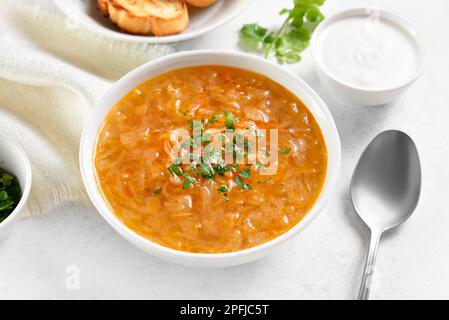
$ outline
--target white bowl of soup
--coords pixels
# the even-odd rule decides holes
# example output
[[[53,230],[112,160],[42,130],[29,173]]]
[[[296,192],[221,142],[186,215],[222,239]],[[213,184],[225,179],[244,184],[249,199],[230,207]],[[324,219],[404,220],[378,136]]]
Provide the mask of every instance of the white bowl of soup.
[[[180,264],[201,267],[223,267],[246,263],[262,257],[289,238],[300,233],[322,210],[329,200],[336,185],[339,170],[341,147],[338,132],[330,112],[321,98],[300,78],[278,66],[255,56],[229,51],[203,50],[170,55],[139,67],[114,84],[99,102],[92,114],[83,134],[80,151],[81,171],[86,188],[93,204],[110,225],[127,240],[150,254]]]

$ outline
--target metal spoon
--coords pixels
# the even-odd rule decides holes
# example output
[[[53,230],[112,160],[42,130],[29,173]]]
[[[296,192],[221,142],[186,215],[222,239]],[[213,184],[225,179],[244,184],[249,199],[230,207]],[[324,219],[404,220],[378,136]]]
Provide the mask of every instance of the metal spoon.
[[[379,240],[383,233],[404,223],[411,215],[417,206],[419,200],[421,188],[421,169],[419,157],[415,144],[409,136],[399,131],[387,131],[378,135],[365,150],[358,163],[351,182],[351,195],[354,207],[361,218],[369,228],[371,233],[370,247],[366,262],[363,278],[358,298],[360,300],[368,300],[370,293],[370,287],[373,274]]]

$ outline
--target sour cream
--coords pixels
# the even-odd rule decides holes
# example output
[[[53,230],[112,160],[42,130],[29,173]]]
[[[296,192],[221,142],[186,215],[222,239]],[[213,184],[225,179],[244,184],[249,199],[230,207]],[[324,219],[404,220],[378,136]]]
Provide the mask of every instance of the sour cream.
[[[421,66],[423,57],[418,44],[412,35],[404,27],[374,13],[370,15],[350,16],[336,21],[328,25],[321,33],[317,42],[319,50],[318,58],[323,69],[336,80],[350,86],[363,89],[376,90],[386,90],[398,87],[405,84],[418,73]]]

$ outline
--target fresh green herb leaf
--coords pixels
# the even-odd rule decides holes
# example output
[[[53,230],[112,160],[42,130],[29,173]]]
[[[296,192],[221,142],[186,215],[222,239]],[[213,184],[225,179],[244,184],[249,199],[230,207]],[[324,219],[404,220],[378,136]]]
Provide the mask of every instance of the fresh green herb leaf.
[[[214,115],[209,119],[198,121],[191,119],[187,119],[193,132],[193,137],[184,141],[188,142],[182,144],[184,150],[188,149],[189,153],[182,158],[191,160],[190,168],[183,167],[181,164],[181,158],[178,159],[167,168],[170,174],[176,177],[182,177],[182,188],[188,189],[201,178],[214,180],[217,175],[223,176],[229,172],[233,172],[237,173],[235,178],[237,185],[241,187],[244,191],[254,189],[251,185],[245,183],[243,179],[248,179],[252,176],[250,169],[252,165],[246,164],[247,168],[239,171],[239,164],[229,165],[225,165],[222,158],[223,148],[217,150],[206,147],[200,155],[193,156],[195,153],[190,152],[190,146],[199,146],[201,143],[206,146],[212,142],[206,132],[200,140],[195,138],[195,130],[199,125],[203,130],[209,123],[214,123],[224,116],[224,122],[227,129],[235,129],[235,123],[241,120],[230,112],[227,111],[222,114],[218,114]],[[246,149],[251,150],[253,146],[250,142],[245,140],[245,136],[241,134],[234,136],[234,142],[226,145],[235,158],[240,154],[246,156]],[[227,192],[230,191],[226,185],[222,185],[217,188],[218,192],[223,194],[225,201],[229,200]],[[246,130],[252,130],[257,134],[262,134],[250,128]],[[224,139],[225,135],[221,134],[220,139]],[[238,145],[243,141],[243,148]],[[155,194],[160,191],[155,189]]]
[[[174,176],[182,176],[182,170],[180,166],[180,165],[173,164],[168,167],[168,171]]]
[[[286,155],[290,154],[291,150],[291,148],[287,149],[285,149],[279,148],[279,152],[280,154],[284,154]]]
[[[285,34],[282,38],[278,38],[278,39],[275,43],[275,55],[280,63],[286,63],[290,64],[298,62],[301,60],[301,52],[307,48],[309,44],[310,38],[310,32],[305,28],[295,28],[295,29]]]
[[[191,184],[191,183],[187,178],[185,181],[184,179],[183,188],[184,189],[189,189]]]
[[[242,188],[243,188],[243,187],[245,184],[241,177],[239,176],[237,176],[236,181],[237,185]]]
[[[238,122],[238,118],[234,117],[234,116],[231,112],[225,111],[225,127],[228,129],[235,130],[234,120],[236,122]]]
[[[209,120],[209,123],[213,124],[217,122],[221,117],[223,115],[219,114],[217,114],[213,115]]]
[[[1,192],[0,190],[0,201],[6,201],[8,199],[8,195],[7,192],[2,190]]]
[[[14,180],[15,178],[9,174],[3,172],[3,174],[0,168],[0,188],[1,186],[1,185],[8,186],[10,186]]]
[[[3,221],[12,213],[19,202],[22,196],[22,192],[21,191],[20,186],[16,178],[0,168],[0,223]]]
[[[158,188],[154,190],[153,193],[154,195],[158,195],[161,194],[162,190],[162,188]]]
[[[285,9],[282,9],[279,13],[280,16],[285,15],[290,13],[290,10],[283,8]]]
[[[269,182],[273,180],[273,178],[268,178],[262,181],[258,181],[257,184],[260,184],[258,185],[263,184],[264,184]]]
[[[2,201],[2,204],[0,206],[0,212],[3,211],[9,210],[12,211],[12,208],[14,204],[14,202],[8,198],[8,199]]]
[[[200,168],[202,176],[209,179],[213,179],[213,178],[215,174],[213,167],[210,164],[202,162],[200,164]]]
[[[219,193],[225,193],[229,191],[228,187],[225,185],[223,185],[219,187],[218,190]]]
[[[247,190],[251,190],[252,188],[253,187],[245,183],[244,182],[240,176],[237,176],[236,179],[236,184],[244,190],[247,191]]]
[[[324,4],[325,0],[293,0],[293,8],[281,10],[279,14],[286,17],[284,22],[278,30],[271,32],[267,29],[256,24],[247,24],[243,26],[240,32],[240,43],[245,49],[256,52],[260,52],[265,51],[265,59],[275,55],[279,63],[295,63],[301,61],[301,54],[310,44],[311,35],[318,25],[324,20],[324,16],[320,10],[320,6]]]
[[[263,41],[266,36],[268,32],[268,29],[262,27],[257,24],[245,24],[241,30],[240,35],[240,42],[247,50],[256,51],[260,50],[263,44]]]
[[[194,177],[190,176],[186,176],[184,181],[183,184],[183,189],[189,189],[191,185],[192,184],[196,182],[197,181]]]
[[[250,178],[250,169],[248,168],[245,169],[239,172],[239,176],[243,178],[247,178],[246,179]]]
[[[231,166],[219,165],[214,168],[214,169],[216,173],[222,176],[226,173],[229,172],[234,172],[236,171],[235,167]]]
[[[263,163],[259,161],[256,161],[255,168],[258,169],[262,167],[263,167]]]

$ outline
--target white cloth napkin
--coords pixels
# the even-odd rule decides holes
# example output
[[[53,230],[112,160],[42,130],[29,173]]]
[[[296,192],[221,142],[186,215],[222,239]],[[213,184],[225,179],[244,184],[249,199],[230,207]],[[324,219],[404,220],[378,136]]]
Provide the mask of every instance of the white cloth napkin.
[[[52,207],[65,201],[83,201],[87,199],[79,173],[78,156],[79,141],[82,129],[96,101],[110,84],[134,68],[152,59],[169,53],[172,49],[168,46],[124,43],[103,38],[87,31],[60,14],[46,10],[38,5],[18,4],[17,0],[2,0],[0,4],[0,134],[10,136],[19,143],[29,156],[33,167],[33,185],[28,206],[28,215],[40,215]]]

